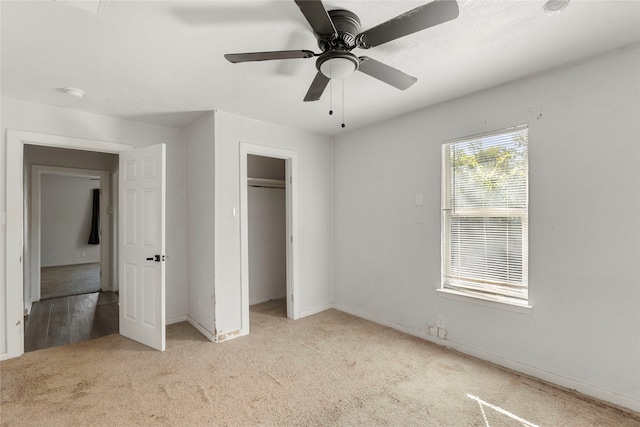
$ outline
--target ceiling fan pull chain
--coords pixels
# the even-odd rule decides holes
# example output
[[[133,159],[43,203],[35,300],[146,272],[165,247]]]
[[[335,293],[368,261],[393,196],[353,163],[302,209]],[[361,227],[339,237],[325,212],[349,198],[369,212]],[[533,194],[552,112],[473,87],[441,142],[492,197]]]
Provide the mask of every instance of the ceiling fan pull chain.
[[[345,103],[344,98],[345,100],[344,93],[344,78],[342,81],[342,123],[341,127],[344,128],[345,128]]]
[[[332,106],[333,108],[332,99],[332,92],[333,94],[332,85],[333,79],[330,79],[329,82],[330,102],[330,106],[329,115],[333,115],[333,111]],[[330,66],[331,68],[331,63]]]

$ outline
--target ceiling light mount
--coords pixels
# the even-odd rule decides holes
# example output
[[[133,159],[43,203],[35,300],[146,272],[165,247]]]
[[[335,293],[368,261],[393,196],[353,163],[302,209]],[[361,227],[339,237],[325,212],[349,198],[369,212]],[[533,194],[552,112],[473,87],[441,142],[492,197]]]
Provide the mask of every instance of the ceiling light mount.
[[[569,4],[570,0],[548,0],[543,6],[543,11],[548,15],[556,15],[562,12]]]
[[[64,87],[64,92],[69,95],[74,97],[81,98],[84,96],[85,92],[84,90],[77,88],[70,87],[66,87],[65,89]]]

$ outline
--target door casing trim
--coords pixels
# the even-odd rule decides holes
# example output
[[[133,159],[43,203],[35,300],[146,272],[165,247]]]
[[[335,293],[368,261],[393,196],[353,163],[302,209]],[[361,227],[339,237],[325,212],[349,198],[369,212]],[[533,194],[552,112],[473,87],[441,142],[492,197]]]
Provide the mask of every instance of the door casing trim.
[[[286,281],[287,317],[291,319],[298,319],[300,315],[299,304],[298,257],[297,253],[298,241],[297,225],[298,221],[297,192],[297,152],[263,145],[240,142],[240,178],[241,266],[241,298],[242,324],[240,335],[249,334],[249,289],[248,230],[248,194],[247,156],[250,154],[282,159],[285,159],[286,221],[287,238],[286,249],[286,265],[287,277]]]
[[[131,145],[31,132],[8,129],[6,137],[7,144],[6,171],[6,223],[5,274],[4,289],[0,289],[0,294],[4,290],[5,297],[4,315],[0,320],[0,330],[5,330],[5,352],[0,354],[0,361],[21,356],[24,352],[24,327],[23,323],[24,309],[23,293],[24,285],[23,265],[24,261],[24,190],[23,177],[24,145],[27,144],[115,154],[132,149]]]

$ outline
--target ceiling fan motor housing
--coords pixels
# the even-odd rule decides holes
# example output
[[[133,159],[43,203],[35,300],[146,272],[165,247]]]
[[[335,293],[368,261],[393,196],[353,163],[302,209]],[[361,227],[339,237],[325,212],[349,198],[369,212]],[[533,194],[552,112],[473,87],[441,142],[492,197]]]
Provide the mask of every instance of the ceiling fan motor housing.
[[[347,10],[341,9],[336,10],[330,10],[328,13],[337,31],[337,36],[331,35],[331,38],[320,38],[318,41],[318,45],[323,52],[333,49],[351,51],[356,45],[356,37],[359,33],[361,24],[357,15]]]

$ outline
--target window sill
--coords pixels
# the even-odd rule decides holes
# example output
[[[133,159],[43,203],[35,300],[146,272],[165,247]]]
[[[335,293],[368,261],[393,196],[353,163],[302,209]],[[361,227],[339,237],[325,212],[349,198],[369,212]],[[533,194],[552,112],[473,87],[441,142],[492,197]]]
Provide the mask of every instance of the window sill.
[[[456,300],[473,303],[495,308],[526,314],[532,314],[533,310],[533,306],[529,305],[523,305],[502,301],[495,300],[490,298],[484,298],[480,296],[472,295],[448,289],[443,289],[441,288],[436,290],[440,296],[451,299]]]

